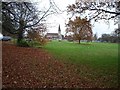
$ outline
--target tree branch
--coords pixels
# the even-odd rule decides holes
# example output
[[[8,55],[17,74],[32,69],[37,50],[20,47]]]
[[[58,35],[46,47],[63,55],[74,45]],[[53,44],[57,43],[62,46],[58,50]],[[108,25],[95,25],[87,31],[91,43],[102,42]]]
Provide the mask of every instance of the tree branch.
[[[31,25],[28,25],[23,28],[26,28],[31,27],[37,25],[44,17],[45,19],[46,14],[47,14],[51,7],[51,5],[49,8],[39,20],[35,23]]]
[[[113,14],[120,15],[120,12],[107,11],[108,10],[100,9],[88,9],[90,10],[94,10],[101,11],[107,13]]]

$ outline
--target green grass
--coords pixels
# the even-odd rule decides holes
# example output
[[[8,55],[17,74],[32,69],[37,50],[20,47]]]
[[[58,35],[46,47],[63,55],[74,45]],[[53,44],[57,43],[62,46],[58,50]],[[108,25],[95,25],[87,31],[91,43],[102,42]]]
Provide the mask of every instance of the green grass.
[[[80,74],[81,77],[88,80],[92,83],[93,83],[97,86],[102,87],[117,87],[117,81],[118,77],[117,73],[118,67],[118,44],[110,43],[84,43],[80,44],[71,42],[64,41],[60,42],[56,41],[51,41],[53,42],[49,42],[44,48],[49,52],[53,54],[56,59],[61,60],[68,63],[76,65],[78,74]]]

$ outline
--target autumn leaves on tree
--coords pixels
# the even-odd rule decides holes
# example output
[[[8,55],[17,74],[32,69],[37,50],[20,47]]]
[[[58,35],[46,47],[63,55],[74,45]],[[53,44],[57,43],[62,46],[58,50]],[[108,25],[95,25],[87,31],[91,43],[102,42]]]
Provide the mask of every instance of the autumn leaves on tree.
[[[69,20],[68,24],[66,24],[67,26],[66,33],[71,32],[74,34],[72,36],[74,40],[79,40],[79,44],[80,42],[80,40],[84,40],[91,41],[92,39],[92,35],[93,35],[91,26],[90,21],[87,20],[87,18],[83,18],[83,19],[79,17],[77,17],[73,20]]]

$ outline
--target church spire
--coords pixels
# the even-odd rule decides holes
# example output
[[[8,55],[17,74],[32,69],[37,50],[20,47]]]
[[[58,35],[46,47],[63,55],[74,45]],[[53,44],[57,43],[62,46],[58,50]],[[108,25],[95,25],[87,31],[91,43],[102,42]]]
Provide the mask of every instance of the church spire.
[[[60,25],[59,23],[58,31],[59,41],[63,40],[62,39],[61,30]]]
[[[61,33],[60,25],[59,23],[58,32],[59,33]]]

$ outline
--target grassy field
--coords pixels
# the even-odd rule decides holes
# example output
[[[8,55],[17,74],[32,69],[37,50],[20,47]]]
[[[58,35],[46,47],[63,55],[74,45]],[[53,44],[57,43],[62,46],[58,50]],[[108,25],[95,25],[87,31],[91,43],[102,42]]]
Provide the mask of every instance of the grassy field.
[[[118,83],[118,73],[117,75],[118,67],[118,44],[108,43],[84,43],[80,44],[71,42],[64,41],[60,42],[56,41],[51,41],[53,42],[49,42],[44,48],[49,52],[53,54],[53,55],[56,59],[64,61],[66,63],[74,64],[76,66],[78,74],[80,74],[81,78],[87,79],[89,81],[95,85],[101,87],[117,87]]]

